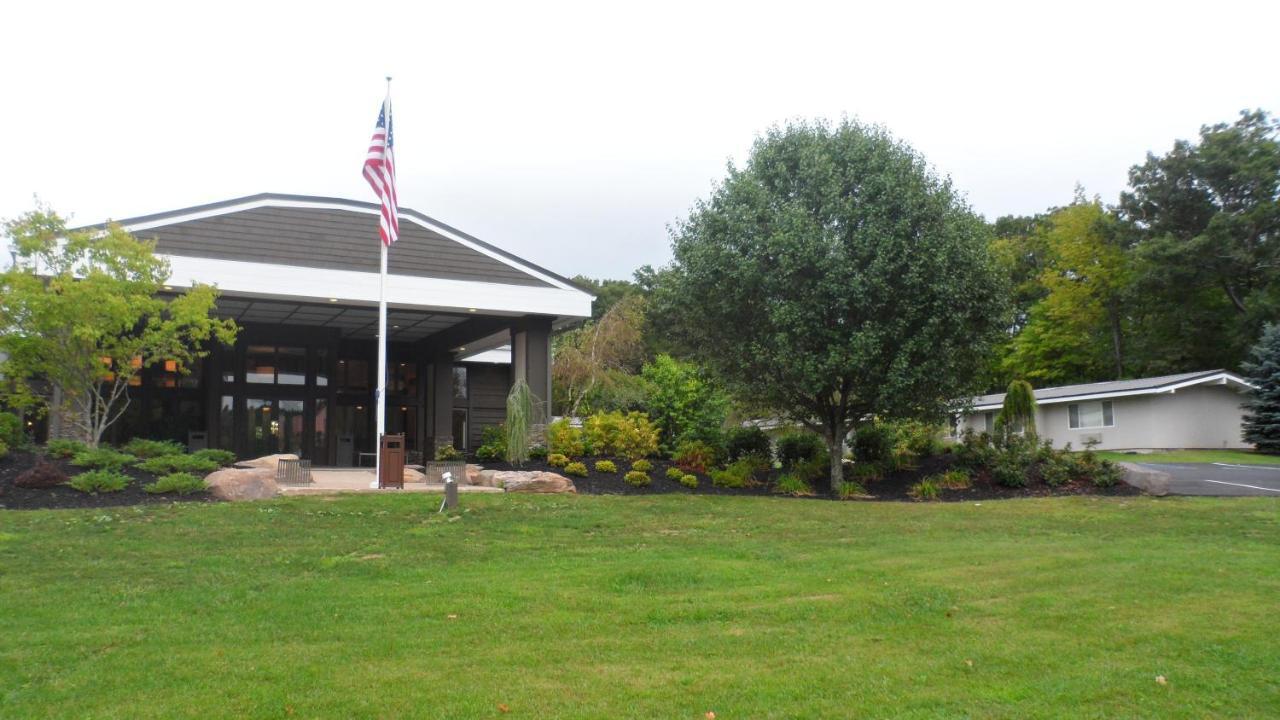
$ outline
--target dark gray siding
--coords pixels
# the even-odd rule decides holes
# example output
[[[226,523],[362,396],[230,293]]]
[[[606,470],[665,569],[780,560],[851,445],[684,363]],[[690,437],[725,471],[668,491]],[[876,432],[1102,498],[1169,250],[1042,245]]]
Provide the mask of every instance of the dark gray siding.
[[[481,445],[480,437],[484,427],[501,424],[505,419],[506,397],[510,388],[510,369],[509,365],[467,364],[469,383],[469,409],[468,447],[474,450]]]
[[[361,212],[329,209],[264,207],[139,231],[137,236],[156,240],[158,251],[167,254],[320,268],[378,272],[378,216]],[[389,248],[389,272],[395,274],[545,287],[551,284],[402,218],[400,239]]]

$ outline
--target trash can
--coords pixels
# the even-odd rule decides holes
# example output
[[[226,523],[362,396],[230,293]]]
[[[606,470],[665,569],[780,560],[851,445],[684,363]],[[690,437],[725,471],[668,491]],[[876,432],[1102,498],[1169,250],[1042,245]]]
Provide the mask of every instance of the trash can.
[[[382,435],[380,446],[380,465],[379,488],[386,488],[394,487],[403,489],[404,485],[404,471],[405,451],[403,434]]]

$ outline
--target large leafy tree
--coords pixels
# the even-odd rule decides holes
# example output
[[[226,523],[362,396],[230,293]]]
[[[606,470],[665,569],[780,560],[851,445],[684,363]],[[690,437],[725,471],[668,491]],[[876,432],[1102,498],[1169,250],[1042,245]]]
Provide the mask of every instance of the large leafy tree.
[[[153,243],[138,240],[117,225],[98,230],[71,231],[56,213],[41,208],[5,223],[5,231],[17,260],[0,278],[0,356],[5,356],[0,372],[8,381],[2,390],[9,405],[39,409],[50,406],[85,439],[96,446],[106,429],[123,414],[129,402],[128,388],[142,369],[160,362],[172,362],[180,373],[204,353],[207,341],[234,342],[235,322],[211,317],[216,295],[213,287],[198,285],[170,299],[160,294],[170,274],[168,263],[153,253]]]
[[[720,377],[732,391],[823,434],[832,453],[832,486],[842,483],[841,457],[850,427],[874,415],[941,420],[956,402],[976,389],[994,340],[1007,323],[1007,291],[988,251],[989,232],[946,181],[933,174],[922,157],[881,129],[846,120],[840,124],[800,123],[774,128],[756,142],[744,167],[729,166],[727,178],[673,232],[674,262],[657,295],[685,350]]]
[[[1030,246],[1038,248],[1041,257],[1039,272],[1033,281],[1043,295],[1031,305],[1024,325],[1008,345],[1002,368],[1008,375],[1046,382],[1071,383],[1124,376],[1124,345],[1127,291],[1130,283],[1127,256],[1117,237],[1114,219],[1097,200],[1087,201],[1079,189],[1074,204],[1054,211],[1035,227]]]
[[[1130,170],[1130,190],[1122,194],[1119,209],[1123,218],[1132,223],[1138,234],[1134,248],[1135,296],[1144,302],[1134,310],[1140,314],[1144,337],[1140,348],[1152,367],[1161,370],[1163,356],[1174,370],[1184,365],[1235,365],[1264,322],[1280,309],[1280,123],[1261,110],[1242,112],[1237,122],[1202,127],[1198,142],[1179,140],[1165,156],[1148,155],[1145,163]]]

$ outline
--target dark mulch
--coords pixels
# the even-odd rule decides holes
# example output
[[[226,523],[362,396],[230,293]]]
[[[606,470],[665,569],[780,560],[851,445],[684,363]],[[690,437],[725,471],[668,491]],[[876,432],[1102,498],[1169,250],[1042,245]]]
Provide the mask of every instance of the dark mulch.
[[[780,471],[773,471],[759,478],[759,485],[737,489],[715,487],[706,475],[694,473],[700,481],[697,489],[689,489],[665,477],[666,469],[674,464],[667,460],[652,459],[653,468],[648,474],[654,479],[649,487],[636,487],[626,483],[622,477],[630,467],[629,462],[612,458],[582,458],[588,469],[587,477],[571,477],[579,493],[592,494],[636,495],[669,493],[766,496],[775,494],[773,485]],[[1109,487],[1097,487],[1090,481],[1072,483],[1055,488],[1036,482],[1022,488],[1010,488],[995,484],[989,474],[980,474],[972,478],[971,487],[963,490],[942,490],[939,501],[956,502],[1036,497],[1087,495],[1100,496],[1133,496],[1142,494],[1141,489],[1122,483]],[[896,471],[868,485],[866,489],[872,500],[885,501],[914,501],[909,494],[911,487],[923,478],[949,470],[954,459],[949,453],[925,458],[915,469]],[[529,461],[518,467],[507,463],[481,463],[486,469],[505,470],[539,470],[564,474],[563,469],[550,466],[544,461]],[[593,464],[600,459],[613,459],[618,468],[618,473],[597,473]],[[809,499],[835,499],[823,483]]]
[[[184,495],[170,494],[154,495],[143,491],[142,487],[154,481],[154,475],[132,468],[122,470],[133,481],[121,491],[106,493],[84,493],[65,485],[48,488],[25,488],[14,485],[14,478],[34,465],[38,456],[29,451],[12,451],[8,457],[0,460],[0,509],[45,509],[115,507],[148,504],[166,504],[174,502],[210,502],[215,500],[207,493]],[[71,477],[86,470],[61,459],[52,459],[51,462],[60,467],[67,476]]]

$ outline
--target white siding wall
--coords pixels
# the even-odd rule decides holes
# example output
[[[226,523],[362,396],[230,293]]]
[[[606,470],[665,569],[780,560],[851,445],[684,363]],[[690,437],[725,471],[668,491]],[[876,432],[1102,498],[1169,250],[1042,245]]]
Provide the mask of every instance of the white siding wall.
[[[1242,408],[1243,396],[1227,386],[1202,386],[1183,389],[1171,394],[1144,395],[1112,399],[1114,427],[1091,429],[1070,429],[1068,403],[1058,403],[1038,406],[1036,419],[1039,435],[1060,447],[1069,442],[1077,449],[1083,449],[1090,436],[1100,438],[1099,449],[1220,448],[1250,448],[1241,438]],[[964,426],[981,433],[985,428],[984,412],[978,412],[964,418]]]

